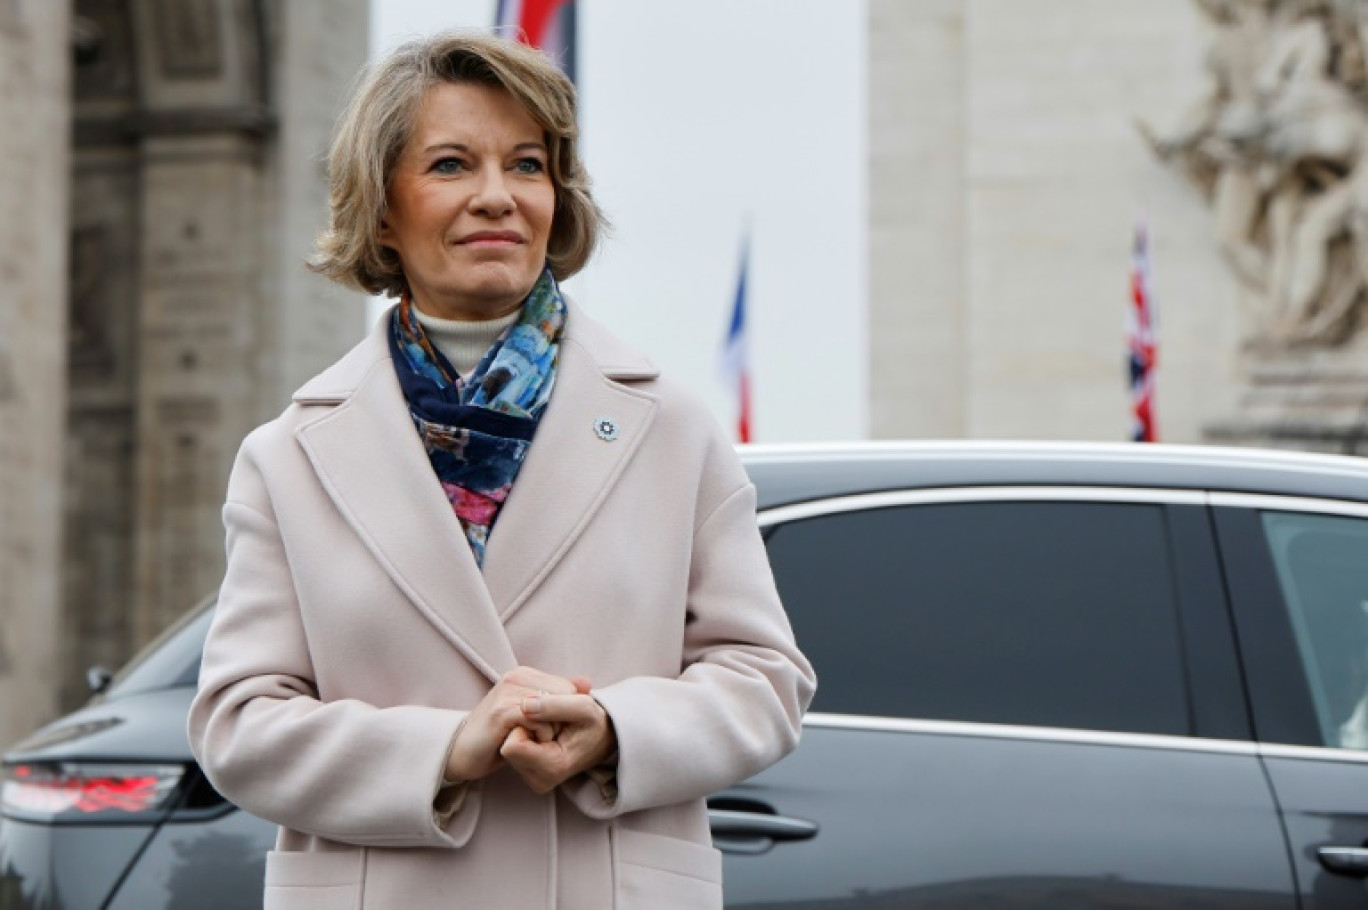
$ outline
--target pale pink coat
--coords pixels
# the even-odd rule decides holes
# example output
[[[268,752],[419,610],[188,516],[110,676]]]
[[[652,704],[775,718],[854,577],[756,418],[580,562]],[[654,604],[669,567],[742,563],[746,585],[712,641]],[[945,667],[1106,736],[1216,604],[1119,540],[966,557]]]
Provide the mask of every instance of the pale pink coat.
[[[297,392],[290,409],[246,438],[234,468],[225,505],[228,564],[189,722],[191,746],[212,783],[237,805],[283,826],[267,864],[266,910],[540,910],[704,910],[721,907],[721,856],[712,848],[703,798],[769,766],[793,748],[815,683],[779,603],[756,524],[754,491],[732,449],[704,407],[572,305],[552,399],[489,542],[482,575],[429,465],[401,396],[381,324],[364,342]],[[501,675],[521,663],[558,675],[587,675],[614,724],[620,749],[615,800],[584,775],[541,797],[506,768],[474,786],[445,825],[434,811],[449,743],[463,717]],[[595,432],[602,419],[618,429],[611,442]]]

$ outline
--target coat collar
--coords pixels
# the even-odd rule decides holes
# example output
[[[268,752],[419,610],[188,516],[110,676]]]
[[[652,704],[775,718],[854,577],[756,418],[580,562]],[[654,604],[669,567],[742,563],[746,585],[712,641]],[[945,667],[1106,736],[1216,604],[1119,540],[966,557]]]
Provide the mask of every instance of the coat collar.
[[[322,406],[320,415],[302,424],[295,433],[331,499],[400,589],[426,619],[492,681],[518,664],[503,625],[529,598],[583,532],[646,435],[655,414],[655,396],[624,383],[657,377],[656,367],[569,302],[554,392],[524,464],[491,533],[481,574],[455,516],[440,489],[413,425],[393,370],[386,337],[389,321],[383,317],[366,339],[334,365],[296,391],[294,401],[303,406]],[[606,441],[595,430],[602,419],[614,424],[617,437]]]
[[[637,381],[658,378],[659,371],[646,356],[618,339],[600,324],[588,317],[578,305],[567,295],[568,316],[563,341],[577,344],[605,379],[616,381]],[[377,360],[390,360],[386,335],[392,306],[374,325],[366,337],[338,361],[308,381],[293,394],[293,401],[305,405],[338,405],[350,398]]]

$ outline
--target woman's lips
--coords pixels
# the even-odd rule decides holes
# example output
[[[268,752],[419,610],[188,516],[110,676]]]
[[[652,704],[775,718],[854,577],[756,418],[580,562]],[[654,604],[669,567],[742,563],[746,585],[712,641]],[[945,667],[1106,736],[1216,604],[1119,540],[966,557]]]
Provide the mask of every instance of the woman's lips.
[[[515,232],[489,231],[474,233],[461,238],[457,241],[458,245],[481,247],[500,247],[521,244],[523,240],[522,236]]]

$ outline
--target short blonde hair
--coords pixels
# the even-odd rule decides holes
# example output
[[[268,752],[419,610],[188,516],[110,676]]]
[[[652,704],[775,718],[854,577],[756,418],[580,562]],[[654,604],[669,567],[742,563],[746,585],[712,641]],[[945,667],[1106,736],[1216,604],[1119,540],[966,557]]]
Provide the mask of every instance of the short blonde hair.
[[[405,44],[362,75],[337,125],[329,153],[330,215],[328,227],[320,233],[310,268],[342,284],[372,293],[398,297],[408,289],[399,256],[378,241],[389,181],[403,149],[411,137],[421,102],[428,89],[440,83],[467,83],[499,87],[509,92],[545,132],[556,205],[548,242],[547,260],[553,274],[560,281],[580,271],[593,253],[606,220],[590,194],[590,183],[579,155],[575,87],[543,53],[516,42],[480,33],[450,32]]]

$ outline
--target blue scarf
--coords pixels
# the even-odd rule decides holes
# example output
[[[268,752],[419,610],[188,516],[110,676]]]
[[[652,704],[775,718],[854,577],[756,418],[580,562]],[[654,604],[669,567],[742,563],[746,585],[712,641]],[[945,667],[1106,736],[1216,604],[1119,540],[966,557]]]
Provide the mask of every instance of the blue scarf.
[[[548,269],[541,275],[523,305],[520,318],[499,336],[471,375],[463,380],[428,337],[413,314],[411,301],[406,294],[393,313],[389,342],[398,379],[433,469],[468,539],[477,563],[482,566],[488,536],[522,464],[554,386],[559,343],[566,319],[566,306]]]

